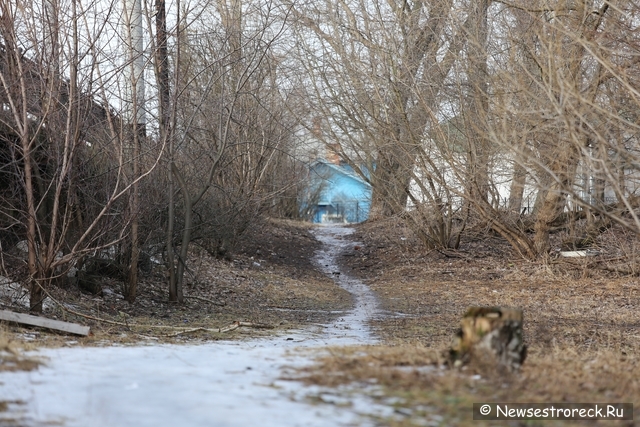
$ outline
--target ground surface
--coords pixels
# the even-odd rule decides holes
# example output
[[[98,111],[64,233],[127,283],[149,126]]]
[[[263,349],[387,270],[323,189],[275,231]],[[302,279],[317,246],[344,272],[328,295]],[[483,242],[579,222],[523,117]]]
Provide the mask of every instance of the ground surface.
[[[472,403],[485,401],[554,402],[623,402],[640,403],[640,281],[637,276],[621,275],[602,268],[593,268],[593,260],[565,260],[560,258],[534,263],[518,259],[504,242],[486,235],[463,241],[459,251],[442,252],[423,248],[409,231],[395,221],[359,224],[353,238],[363,243],[342,257],[346,270],[363,279],[379,297],[382,308],[394,316],[380,317],[373,321],[374,329],[388,345],[359,349],[343,348],[323,360],[318,371],[311,371],[309,380],[314,383],[335,385],[344,382],[370,381],[372,377],[385,386],[388,394],[398,397],[398,406],[406,416],[405,420],[389,422],[392,425],[420,425],[429,414],[436,414],[438,418],[429,425],[478,425],[471,418]],[[529,347],[528,357],[521,372],[515,375],[499,375],[494,371],[471,367],[443,375],[440,371],[421,370],[420,366],[441,363],[465,310],[471,306],[506,306],[523,308],[525,340]],[[621,246],[603,244],[602,251],[619,259]],[[619,236],[605,236],[608,242],[621,242]],[[404,365],[406,373],[388,368]],[[615,422],[614,425],[635,425],[631,422]],[[559,425],[565,425],[567,421],[555,421]],[[529,421],[526,425],[543,425]]]
[[[352,307],[350,294],[339,287],[312,263],[313,254],[321,245],[311,233],[311,227],[301,223],[265,220],[255,224],[241,240],[231,261],[211,257],[196,245],[192,245],[184,292],[187,301],[182,305],[168,302],[168,291],[164,269],[158,265],[152,272],[141,275],[138,297],[133,304],[124,301],[121,290],[122,283],[104,278],[102,295],[93,295],[81,292],[76,288],[50,288],[52,298],[64,304],[65,310],[59,304],[49,301],[46,317],[80,323],[92,327],[92,336],[79,339],[82,345],[103,344],[109,342],[132,342],[151,339],[166,342],[178,342],[194,339],[223,339],[270,334],[275,331],[297,328],[307,324],[327,322],[338,315],[339,311]],[[8,330],[21,334],[26,333],[27,339],[40,345],[59,345],[65,342],[60,337],[40,330],[28,330],[10,325]],[[200,332],[178,333],[198,328],[217,329],[231,325],[235,320],[273,328],[238,328],[233,334]],[[0,301],[4,308],[26,312],[26,308],[12,304],[5,299]],[[86,317],[75,315],[70,310]]]
[[[353,235],[337,237],[345,242],[339,254],[342,275],[330,267],[323,272],[310,261],[321,246],[309,226],[270,220],[250,231],[232,262],[208,258],[205,253],[194,250],[192,267],[185,293],[190,297],[184,307],[168,303],[161,273],[145,277],[139,300],[132,306],[120,299],[116,292],[99,297],[59,290],[61,299],[83,313],[130,325],[116,325],[65,314],[68,319],[91,325],[97,335],[77,341],[88,344],[137,341],[150,337],[157,341],[179,342],[252,337],[285,333],[293,329],[341,319],[354,299],[332,280],[347,274],[366,282],[376,295],[381,309],[369,321],[382,344],[333,347],[312,365],[304,367],[295,376],[317,386],[350,387],[375,402],[392,407],[392,413],[371,418],[375,425],[409,426],[534,425],[564,425],[568,422],[479,422],[471,420],[472,403],[488,401],[553,402],[627,402],[640,404],[640,312],[640,281],[636,275],[635,252],[637,241],[619,230],[608,230],[598,241],[601,257],[572,260],[554,257],[537,262],[522,261],[503,241],[482,230],[464,240],[459,251],[426,250],[409,230],[396,221],[360,224]],[[525,311],[525,339],[530,352],[520,373],[506,375],[476,365],[460,370],[439,369],[463,313],[469,306],[518,306]],[[236,320],[272,325],[275,329],[240,328],[228,334],[196,332],[175,335],[178,326],[222,327]],[[16,345],[16,341],[37,336],[36,342],[64,344],[65,340],[44,332],[10,327],[7,348]],[[132,326],[142,324],[172,326],[170,330]],[[342,396],[333,402],[353,406],[353,399]],[[596,425],[635,425],[631,422],[600,422]],[[50,314],[65,317],[61,309],[53,309]]]
[[[353,230],[341,227],[323,227],[312,231],[322,245],[313,255],[314,267],[336,280],[333,285],[349,293],[350,309],[333,314],[334,320],[326,324],[306,325],[303,329],[275,330],[273,336],[233,341],[195,342],[179,344],[115,345],[96,347],[81,346],[69,339],[66,343],[69,348],[43,348],[27,355],[42,360],[42,365],[32,371],[12,370],[1,375],[0,400],[0,426],[31,427],[46,425],[62,425],[73,427],[151,426],[156,427],[183,425],[191,427],[208,426],[312,426],[325,427],[348,426],[375,426],[370,414],[393,414],[392,407],[374,404],[366,395],[344,389],[348,396],[341,396],[322,388],[309,389],[300,382],[282,379],[298,377],[296,370],[309,365],[318,354],[328,354],[326,348],[376,343],[368,322],[377,312],[377,303],[369,288],[341,271],[336,260],[342,251],[351,247],[348,236]]]

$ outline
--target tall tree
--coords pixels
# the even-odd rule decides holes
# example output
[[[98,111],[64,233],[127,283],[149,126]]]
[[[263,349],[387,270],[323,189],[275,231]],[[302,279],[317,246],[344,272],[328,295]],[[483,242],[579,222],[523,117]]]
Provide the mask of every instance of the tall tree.
[[[373,186],[372,217],[391,216],[403,212],[406,208],[409,189],[419,148],[424,141],[425,133],[437,115],[440,107],[439,95],[467,36],[466,22],[458,23],[453,1],[446,0],[428,2],[418,0],[412,1],[377,3],[350,1],[315,3],[295,8],[299,31],[297,41],[300,47],[300,60],[310,74],[309,93],[313,111],[322,113],[327,123],[325,143],[342,143],[341,156],[351,163]]]
[[[24,224],[24,232],[15,232],[27,241],[31,310],[41,311],[47,287],[56,281],[65,279],[66,271],[73,265],[80,266],[86,255],[123,240],[122,230],[127,228],[129,217],[121,214],[127,203],[123,200],[133,185],[153,170],[158,159],[152,160],[129,183],[123,180],[127,167],[124,158],[125,147],[119,131],[122,120],[107,104],[120,94],[104,83],[104,72],[113,74],[118,71],[102,65],[118,62],[105,47],[109,42],[109,35],[104,32],[105,21],[115,24],[118,18],[111,14],[97,18],[92,4],[85,9],[77,2],[49,2],[43,10],[34,1],[2,2],[0,26],[2,41],[0,84],[0,96],[7,107],[0,115],[2,126],[1,138],[12,155],[11,162],[1,172],[5,180],[16,185],[13,200],[0,203],[0,218],[18,216]]]
[[[137,179],[140,173],[140,146],[146,135],[145,99],[144,56],[144,49],[142,4],[141,0],[125,0],[123,14],[125,31],[126,61],[125,70],[127,78],[126,86],[127,99],[125,99],[127,117],[131,131],[130,136],[131,140],[130,161],[132,166],[131,177],[132,185],[130,199],[131,220],[129,242],[129,246],[125,253],[127,265],[127,276],[125,290],[125,298],[130,302],[134,302],[137,294],[138,274],[138,265],[140,249],[139,234],[139,218],[140,202],[139,187]]]
[[[273,48],[282,34],[286,21],[276,17],[274,4],[267,2],[218,1],[210,4],[180,29],[179,56],[172,99],[175,121],[167,135],[176,148],[169,158],[171,175],[178,187],[180,197],[170,201],[168,225],[168,245],[180,244],[174,260],[169,257],[167,264],[170,272],[169,296],[171,301],[182,302],[184,280],[191,242],[196,238],[213,253],[224,254],[230,249],[232,237],[246,229],[246,224],[238,218],[253,218],[264,202],[263,186],[270,176],[271,167],[279,151],[286,152],[284,144],[291,131],[286,129],[280,89],[274,76],[278,65]],[[218,31],[208,31],[212,22],[217,24]],[[270,189],[268,193],[274,195],[280,190]],[[182,16],[182,21],[188,21],[189,16]],[[167,252],[174,253],[173,247]]]

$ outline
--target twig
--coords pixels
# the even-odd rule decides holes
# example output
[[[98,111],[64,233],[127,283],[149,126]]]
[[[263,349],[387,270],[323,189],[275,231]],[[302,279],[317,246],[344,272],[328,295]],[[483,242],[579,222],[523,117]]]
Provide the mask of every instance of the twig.
[[[229,325],[221,328],[215,329],[201,327],[193,328],[185,328],[166,325],[131,324],[109,320],[81,313],[68,308],[51,296],[49,292],[40,285],[45,294],[64,311],[83,318],[120,326],[124,326],[128,328],[135,327],[153,329],[166,329],[177,330],[178,332],[166,336],[177,336],[184,333],[190,333],[198,331],[224,333],[232,331],[241,327],[248,327],[262,329],[271,329],[276,328],[272,325],[250,322],[236,321]]]
[[[443,249],[436,249],[436,251],[448,258],[457,258],[465,260],[472,260],[475,258],[481,258],[478,256],[470,256],[466,255],[460,251],[447,250]]]
[[[141,334],[138,334],[136,335],[144,339],[148,339],[157,341],[158,339],[157,337],[149,336]]]
[[[176,337],[182,334],[190,333],[194,332],[203,331],[212,331],[210,330],[202,327],[198,327],[196,328],[190,329],[182,331],[179,331],[175,333],[166,335],[168,337]]]
[[[142,328],[159,329],[181,329],[180,327],[176,327],[167,325],[156,325],[134,324],[130,324],[106,319],[97,317],[90,315],[78,312],[69,308],[65,306],[51,295],[46,289],[39,284],[44,293],[56,304],[64,311],[71,314],[84,318],[95,321],[130,328],[133,326]],[[213,332],[216,330],[210,330]]]
[[[259,323],[249,322],[243,322],[239,321],[241,322],[237,322],[239,326],[246,327],[256,328],[261,329],[272,329],[276,328],[272,325]]]
[[[611,272],[613,272],[628,276],[638,276],[640,272],[627,269],[620,268],[618,267],[600,266],[599,269]]]
[[[129,327],[128,323],[119,322],[101,318],[96,317],[78,312],[61,305],[61,308],[65,311],[71,314],[88,319],[109,324],[117,325],[120,326]],[[59,304],[58,302],[54,300],[54,302],[55,302]]]
[[[273,329],[274,326],[266,324],[256,323],[252,322],[236,321],[231,324],[223,328],[220,328],[219,331],[220,333],[229,332],[234,330],[240,327],[248,327],[262,329]]]
[[[240,322],[237,322],[237,321],[233,323],[232,324],[218,330],[219,333],[224,333],[232,331],[240,327]]]
[[[38,284],[46,295],[65,312],[81,317],[88,319],[110,324],[121,326],[129,327],[128,323],[119,322],[101,318],[96,317],[78,312],[69,308],[65,306],[53,297],[42,285],[38,283]]]
[[[4,275],[8,275],[7,272],[4,261],[2,246],[1,241],[0,243],[0,266]]]

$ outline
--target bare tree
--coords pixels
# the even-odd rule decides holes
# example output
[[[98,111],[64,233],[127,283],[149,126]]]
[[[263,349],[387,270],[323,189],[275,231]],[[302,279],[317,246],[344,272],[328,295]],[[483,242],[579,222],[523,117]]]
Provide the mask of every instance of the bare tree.
[[[510,242],[517,252],[531,259],[548,253],[550,231],[566,220],[568,206],[601,215],[635,229],[637,218],[629,199],[637,130],[628,112],[636,93],[629,54],[637,46],[629,27],[638,14],[637,6],[595,1],[557,2],[388,2],[384,5],[359,2],[295,4],[300,60],[308,73],[299,85],[307,87],[312,111],[324,114],[323,141],[328,144],[341,143],[340,155],[374,185],[374,216],[403,213],[408,196],[411,213],[405,217],[428,245],[456,247],[470,213],[481,219]],[[604,200],[614,192],[620,208],[615,212]],[[533,214],[521,217],[525,194]],[[379,196],[389,205],[380,209]]]
[[[140,173],[140,149],[141,143],[146,137],[145,95],[143,21],[141,0],[128,0],[124,2],[123,23],[125,37],[126,55],[125,75],[127,76],[125,86],[126,97],[125,101],[127,117],[131,131],[130,137],[131,141],[130,158],[132,168],[131,175],[133,181],[130,196],[131,223],[130,227],[129,246],[126,251],[127,276],[124,290],[125,298],[130,302],[135,301],[137,292],[138,274],[138,263],[140,250],[139,233],[139,219],[140,203],[139,186],[136,180]]]
[[[282,33],[285,21],[271,2],[220,1],[202,4],[201,9],[182,14],[178,21],[179,28],[173,74],[174,88],[170,91],[165,66],[168,56],[163,50],[163,26],[158,22],[156,66],[161,103],[161,135],[169,141],[169,182],[176,181],[182,200],[169,199],[167,231],[167,265],[170,273],[169,296],[170,301],[183,302],[183,286],[190,244],[195,239],[212,252],[223,254],[230,249],[232,238],[243,232],[248,223],[266,204],[267,198],[276,196],[283,190],[271,188],[266,192],[264,186],[274,174],[272,166],[287,150],[286,143],[291,132],[287,127],[282,96],[278,89],[277,74],[278,61],[273,46]],[[216,31],[211,31],[211,22],[216,22]]]
[[[325,118],[325,144],[342,143],[341,155],[373,185],[372,217],[394,215],[404,211],[417,154],[426,131],[439,111],[439,94],[467,36],[466,22],[458,23],[453,1],[444,0],[435,2],[425,1],[373,3],[349,1],[301,4],[295,8],[299,31],[297,40],[301,62],[310,75],[310,81],[299,83],[309,88],[308,95],[312,103],[311,110],[322,113]]]
[[[25,224],[24,236],[28,246],[28,265],[31,307],[32,311],[41,311],[45,288],[65,272],[64,267],[77,262],[85,255],[123,239],[128,222],[128,217],[113,215],[121,212],[123,198],[135,184],[153,169],[158,160],[152,161],[131,181],[124,180],[126,163],[124,157],[123,122],[109,105],[115,94],[105,83],[104,75],[118,71],[113,69],[100,69],[100,64],[116,61],[112,56],[107,56],[108,36],[103,32],[104,26],[94,20],[91,13],[92,3],[84,9],[77,3],[47,3],[43,13],[36,1],[3,2],[0,29],[2,48],[0,85],[3,108],[2,119],[3,129],[2,136],[12,154],[12,182],[19,186],[12,203],[13,209],[2,206],[3,214],[13,218],[18,211],[20,222]],[[111,15],[105,18],[117,23],[117,17]]]
[[[499,73],[494,86],[502,95],[492,104],[496,118],[492,122],[496,128],[488,130],[493,144],[513,154],[515,180],[512,188],[516,191],[513,206],[519,206],[526,175],[536,187],[537,196],[534,211],[534,235],[530,238],[524,229],[512,228],[509,232],[511,239],[519,241],[514,246],[528,257],[536,257],[549,251],[549,233],[561,218],[567,204],[567,197],[588,209],[593,209],[590,191],[580,179],[580,170],[596,164],[588,159],[594,152],[595,140],[608,145],[603,127],[602,114],[608,115],[615,122],[619,120],[609,108],[601,104],[604,99],[601,94],[605,81],[623,76],[614,74],[605,78],[604,68],[611,64],[607,56],[612,52],[605,49],[595,49],[594,41],[602,37],[607,26],[616,26],[620,15],[611,11],[608,2],[576,2],[556,5],[504,3],[499,7],[503,17],[501,36],[503,43],[512,53],[500,57],[505,73]],[[600,195],[604,196],[604,180],[600,179]],[[608,149],[595,151],[605,155],[606,160]]]

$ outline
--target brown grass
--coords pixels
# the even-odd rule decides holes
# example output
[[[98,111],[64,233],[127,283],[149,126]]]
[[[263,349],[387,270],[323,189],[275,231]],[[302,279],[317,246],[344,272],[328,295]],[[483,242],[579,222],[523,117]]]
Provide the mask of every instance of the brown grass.
[[[39,366],[39,362],[33,358],[25,357],[22,353],[24,347],[12,339],[10,334],[5,327],[0,327],[0,372],[24,370],[29,371],[35,369]],[[0,406],[0,411],[4,410]]]
[[[419,424],[468,426],[493,424],[472,420],[472,403],[477,402],[622,402],[640,404],[640,334],[636,329],[640,323],[640,280],[636,277],[626,277],[593,268],[593,260],[566,261],[559,259],[543,263],[526,262],[513,256],[505,243],[490,235],[466,241],[459,252],[426,251],[400,224],[389,222],[361,225],[355,238],[363,243],[358,251],[344,259],[355,274],[362,276],[379,296],[383,308],[390,315],[373,321],[373,326],[386,345],[348,349],[333,349],[330,355],[320,359],[315,369],[303,373],[307,381],[330,386],[345,383],[378,383],[385,391],[380,399],[397,398],[403,415],[380,421],[383,425],[406,426]],[[420,369],[414,370],[406,368],[440,364],[464,313],[469,306],[506,306],[523,308],[525,317],[524,335],[530,350],[521,372],[514,374],[498,373],[495,369],[471,365],[463,370]],[[542,425],[534,422],[509,424],[495,421],[494,425]],[[555,421],[544,425],[566,425],[567,422]],[[606,252],[614,252],[616,248],[600,247]],[[616,426],[634,423],[616,422]],[[608,425],[604,420],[595,425]]]
[[[543,424],[532,422],[517,424],[481,422],[472,420],[473,402],[515,402],[532,403],[571,402],[637,402],[640,395],[640,361],[638,357],[621,356],[615,352],[605,350],[586,354],[571,349],[557,347],[543,353],[533,352],[520,372],[514,375],[467,368],[460,371],[443,368],[441,354],[433,349],[407,344],[408,345],[341,348],[332,349],[330,355],[320,358],[317,365],[302,372],[301,376],[306,382],[332,387],[344,384],[377,384],[384,393],[372,393],[372,399],[383,402],[392,400],[403,415],[380,421],[385,425],[401,426],[420,425],[421,421],[433,417],[439,421],[433,425],[453,426],[494,425],[566,425],[566,421],[548,421]],[[614,425],[605,421],[599,421],[593,425]],[[616,422],[615,425],[633,425],[633,422]]]

